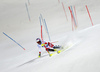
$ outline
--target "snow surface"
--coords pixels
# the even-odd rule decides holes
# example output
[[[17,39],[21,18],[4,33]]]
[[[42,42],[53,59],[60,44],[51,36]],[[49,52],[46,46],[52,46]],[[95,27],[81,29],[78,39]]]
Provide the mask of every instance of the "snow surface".
[[[99,21],[100,15],[100,0],[47,0],[39,0],[41,1],[36,0],[10,0],[11,1],[5,0],[0,0],[0,48],[0,72],[100,72],[100,43],[100,19]],[[42,48],[42,58],[38,58],[38,50],[37,45],[35,41],[36,38],[41,36],[40,30],[40,26],[39,17],[41,13],[44,19],[45,18],[48,28],[49,33],[51,38],[51,41],[58,41],[58,42],[53,44],[66,45],[66,46],[69,44],[73,42],[74,46],[64,52],[51,57],[48,56],[46,51]],[[70,12],[68,8],[68,6],[75,6],[76,8],[77,17],[78,23],[78,27],[73,32],[72,30],[72,26]],[[23,46],[26,50],[24,50],[19,46],[3,34],[3,32],[4,32]],[[91,23],[88,14],[86,10],[85,5],[87,5],[89,9],[94,25],[93,27]],[[26,10],[25,3],[27,3],[30,16],[31,20],[32,21],[29,21],[27,12]],[[44,39],[48,41],[49,41],[49,39],[43,27],[43,31]],[[64,5],[67,14],[68,22],[66,19],[62,5],[62,1]],[[28,1],[31,3],[29,4],[28,5]]]

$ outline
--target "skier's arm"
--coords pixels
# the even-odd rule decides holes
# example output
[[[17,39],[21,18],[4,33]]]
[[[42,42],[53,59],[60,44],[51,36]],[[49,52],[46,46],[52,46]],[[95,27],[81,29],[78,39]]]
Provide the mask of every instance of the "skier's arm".
[[[42,48],[45,44],[46,47],[48,44],[48,43],[44,41],[42,45],[41,43]]]

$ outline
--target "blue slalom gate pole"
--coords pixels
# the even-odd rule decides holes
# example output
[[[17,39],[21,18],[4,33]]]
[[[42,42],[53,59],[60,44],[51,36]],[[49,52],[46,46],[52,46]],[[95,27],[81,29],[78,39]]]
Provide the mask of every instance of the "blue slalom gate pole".
[[[39,16],[40,26],[42,25],[41,22],[41,18]]]
[[[13,39],[5,33],[4,32],[2,33],[14,42],[19,46],[25,50],[25,48],[23,47]]]
[[[76,20],[75,17],[72,6],[71,7],[72,12],[74,19],[75,25],[77,26]]]
[[[30,5],[30,1],[28,0],[28,4]]]
[[[43,24],[46,32],[47,32],[44,20],[42,16],[42,14],[40,14],[40,17]]]
[[[50,41],[51,41],[50,36],[48,30],[45,19],[44,18],[44,23],[48,34],[49,40]]]
[[[40,16],[42,20],[43,24],[44,24],[43,18],[41,13]]]
[[[42,24],[43,22],[44,28],[45,28],[46,32],[48,34],[48,37],[49,37],[49,41],[51,41],[51,39],[50,39],[49,31],[48,31],[47,25],[45,19],[44,20],[41,13],[39,19],[40,19],[40,27]],[[42,22],[41,22],[42,21]],[[42,32],[43,33],[43,32]],[[43,35],[43,34],[42,35]]]
[[[31,20],[28,8],[27,3],[25,3],[26,8],[29,20],[30,22]]]

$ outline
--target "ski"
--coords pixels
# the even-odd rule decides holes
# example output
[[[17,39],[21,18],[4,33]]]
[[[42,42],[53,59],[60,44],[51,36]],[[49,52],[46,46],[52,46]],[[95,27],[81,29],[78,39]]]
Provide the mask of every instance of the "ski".
[[[73,46],[73,44],[71,44],[66,47],[62,47],[64,48],[53,53],[49,54],[50,57],[60,53],[67,50]]]
[[[50,57],[58,53],[56,52],[49,54]]]

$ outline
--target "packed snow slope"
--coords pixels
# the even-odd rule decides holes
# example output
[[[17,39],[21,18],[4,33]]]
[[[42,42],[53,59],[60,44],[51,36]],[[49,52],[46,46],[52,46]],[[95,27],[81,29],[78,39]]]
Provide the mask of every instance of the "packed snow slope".
[[[43,71],[52,72],[100,72],[100,43],[100,31],[100,19],[99,21],[100,13],[100,9],[99,11],[100,5],[100,0],[73,0],[47,0],[40,0],[42,1],[34,0],[9,0],[11,1],[5,0],[0,0],[0,72],[45,72]],[[39,17],[41,13],[44,19],[45,18],[50,36],[52,42],[57,41],[59,42],[53,44],[57,44],[66,46],[71,43],[74,45],[66,51],[60,54],[54,55],[56,56],[49,57],[46,52],[45,49],[42,49],[42,58],[38,58],[38,50],[37,45],[35,41],[36,38],[41,36],[40,30],[40,26]],[[70,12],[68,8],[70,6],[75,6],[76,10],[77,18],[78,21],[77,28],[72,31],[72,27],[71,18]],[[24,50],[19,46],[3,34],[3,32],[4,32],[12,38],[26,49],[27,50]],[[85,5],[87,5],[89,9],[94,25],[93,27],[91,23],[88,14],[86,10]],[[47,34],[44,27],[43,28],[43,32],[44,40],[49,41]],[[67,21],[66,19],[64,11],[62,6],[62,2],[63,2],[67,16]],[[30,17],[30,21],[29,22],[28,16],[28,12],[29,12]],[[26,5],[27,3],[27,7],[26,9]],[[27,10],[28,7],[28,11]]]

